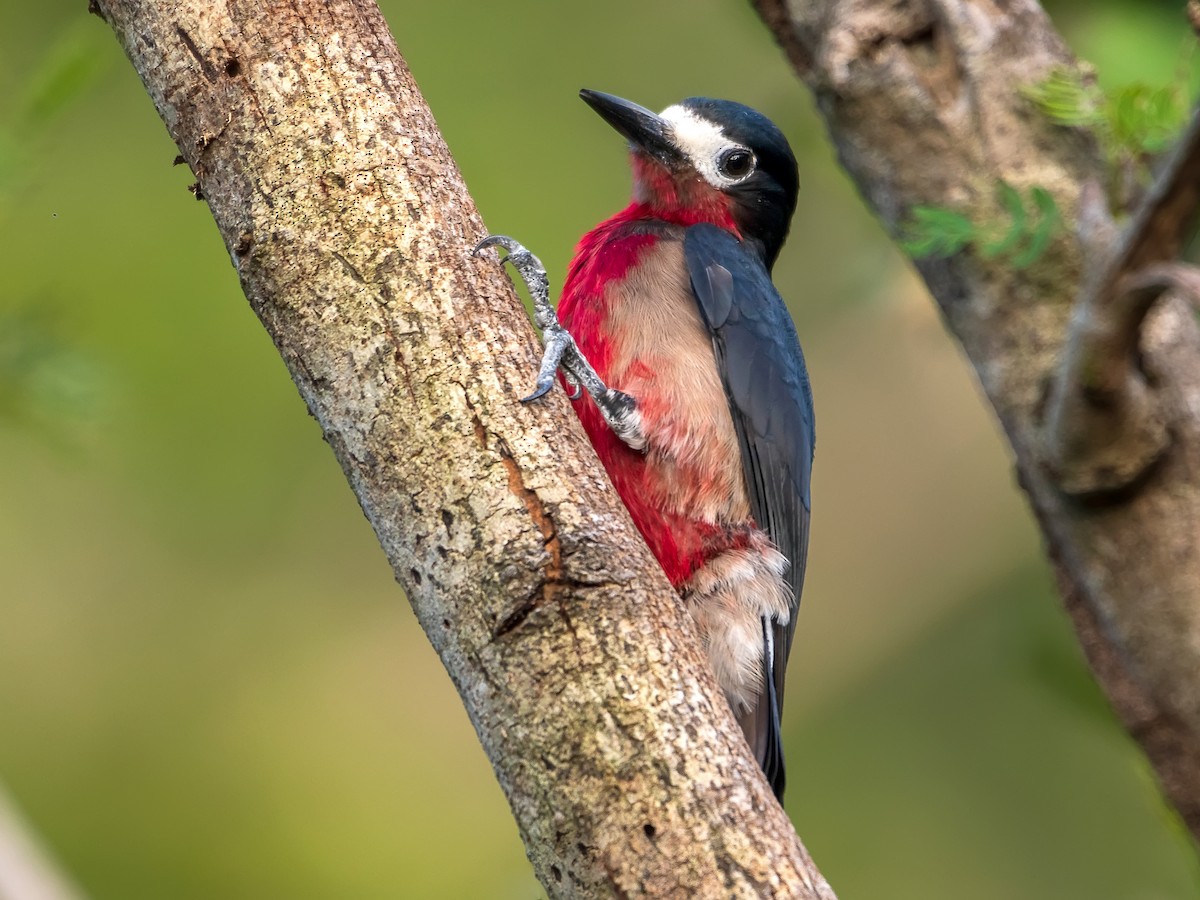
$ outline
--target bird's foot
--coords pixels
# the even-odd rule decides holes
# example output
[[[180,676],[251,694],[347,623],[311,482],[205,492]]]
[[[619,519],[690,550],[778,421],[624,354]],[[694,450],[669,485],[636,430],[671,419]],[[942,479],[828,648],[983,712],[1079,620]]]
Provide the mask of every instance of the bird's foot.
[[[516,240],[502,235],[490,235],[476,245],[473,255],[488,247],[499,246],[506,250],[505,262],[511,263],[526,284],[534,305],[534,320],[543,333],[544,353],[534,392],[522,399],[523,404],[540,398],[552,389],[558,369],[563,370],[568,386],[568,396],[573,400],[578,398],[583,390],[587,391],[614,432],[624,443],[636,450],[644,449],[646,442],[636,399],[630,395],[607,386],[578,348],[570,333],[559,321],[549,299],[548,279],[541,261]]]
[[[503,247],[507,254],[502,261],[510,263],[525,283],[534,305],[534,320],[543,333],[544,353],[534,392],[521,400],[527,402],[541,398],[552,388],[557,371],[562,366],[571,385],[570,397],[575,400],[579,395],[580,383],[569,364],[575,355],[582,359],[569,332],[559,322],[555,312],[549,301],[548,279],[542,262],[515,239],[501,235],[490,235],[476,245],[472,255],[493,246]]]

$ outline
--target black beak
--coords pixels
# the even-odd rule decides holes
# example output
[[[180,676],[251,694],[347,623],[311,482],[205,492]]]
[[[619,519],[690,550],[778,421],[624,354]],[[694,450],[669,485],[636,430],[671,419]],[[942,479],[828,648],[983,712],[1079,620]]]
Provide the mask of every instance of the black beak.
[[[639,105],[613,95],[586,89],[582,89],[579,96],[635,147],[644,151],[666,165],[673,165],[681,161],[681,155],[672,142],[668,123],[655,113]]]

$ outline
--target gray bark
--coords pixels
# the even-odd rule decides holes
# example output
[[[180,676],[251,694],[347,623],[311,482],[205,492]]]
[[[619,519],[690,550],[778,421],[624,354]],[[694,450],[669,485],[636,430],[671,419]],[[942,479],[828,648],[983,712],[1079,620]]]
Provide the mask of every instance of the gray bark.
[[[537,875],[551,896],[772,897],[833,898],[759,772],[697,648],[689,620],[612,490],[561,392],[526,408],[516,402],[530,387],[540,361],[537,337],[495,259],[468,256],[485,230],[451,158],[375,4],[369,0],[228,0],[93,0],[92,8],[111,24],[197,181],[195,193],[207,201],[244,289],[336,455],[425,630],[455,683],[510,803]]]
[[[1035,264],[1023,270],[969,248],[948,258],[918,260],[917,267],[967,356],[1012,445],[1017,473],[1042,530],[1066,605],[1093,670],[1124,724],[1149,756],[1168,799],[1200,840],[1200,330],[1185,303],[1166,289],[1195,287],[1195,275],[1178,267],[1153,268],[1176,255],[1200,200],[1199,130],[1194,122],[1143,205],[1119,236],[1094,186],[1107,182],[1104,163],[1089,133],[1055,126],[1019,93],[1059,68],[1078,65],[1035,0],[755,0],[756,7],[817,99],[842,163],[890,233],[896,237],[917,204],[960,210],[976,221],[1004,220],[995,189],[1000,180],[1024,190],[1037,185],[1051,192],[1077,233],[1062,235]]]

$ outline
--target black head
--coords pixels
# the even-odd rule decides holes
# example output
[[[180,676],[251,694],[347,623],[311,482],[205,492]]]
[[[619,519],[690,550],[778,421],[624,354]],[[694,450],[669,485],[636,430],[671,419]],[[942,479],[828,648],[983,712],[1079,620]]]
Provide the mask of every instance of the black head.
[[[728,209],[744,239],[758,245],[768,268],[772,266],[786,237],[798,197],[798,172],[795,158],[783,133],[764,115],[738,102],[698,97],[688,98],[657,114],[628,101],[607,94],[584,90],[580,96],[632,143],[632,147],[672,174],[674,179],[697,179],[726,198]],[[698,192],[683,190],[675,193],[682,204],[702,195]]]

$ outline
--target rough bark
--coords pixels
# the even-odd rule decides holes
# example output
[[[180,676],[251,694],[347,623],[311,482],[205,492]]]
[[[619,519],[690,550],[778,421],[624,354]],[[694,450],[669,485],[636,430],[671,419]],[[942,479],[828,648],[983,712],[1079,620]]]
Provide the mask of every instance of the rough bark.
[[[1018,477],[1040,523],[1068,610],[1094,672],[1130,733],[1144,747],[1164,790],[1195,838],[1200,839],[1200,328],[1182,301],[1131,296],[1137,316],[1108,301],[1164,281],[1142,267],[1173,257],[1197,206],[1195,125],[1154,190],[1119,240],[1106,211],[1086,202],[1092,185],[1106,183],[1105,165],[1089,133],[1054,125],[1021,96],[1020,88],[1046,78],[1054,68],[1078,65],[1035,0],[756,0],[754,4],[815,96],[845,168],[890,233],[897,237],[917,204],[961,210],[976,222],[1004,221],[996,196],[1000,180],[1024,190],[1037,185],[1051,192],[1067,219],[1081,222],[1076,235],[1063,234],[1035,264],[1023,270],[969,248],[948,258],[917,260],[917,267],[967,356],[1012,445]],[[1097,373],[1088,360],[1112,359],[1118,378],[1088,382]]]
[[[92,8],[111,24],[197,181],[194,192],[208,203],[246,293],[344,470],[423,626],[456,684],[512,808],[537,875],[551,896],[833,897],[760,774],[701,658],[687,617],[606,480],[561,393],[525,408],[516,402],[531,386],[540,355],[535,333],[493,254],[472,260],[469,250],[485,233],[475,207],[377,8],[371,0],[228,0],[93,0]]]

